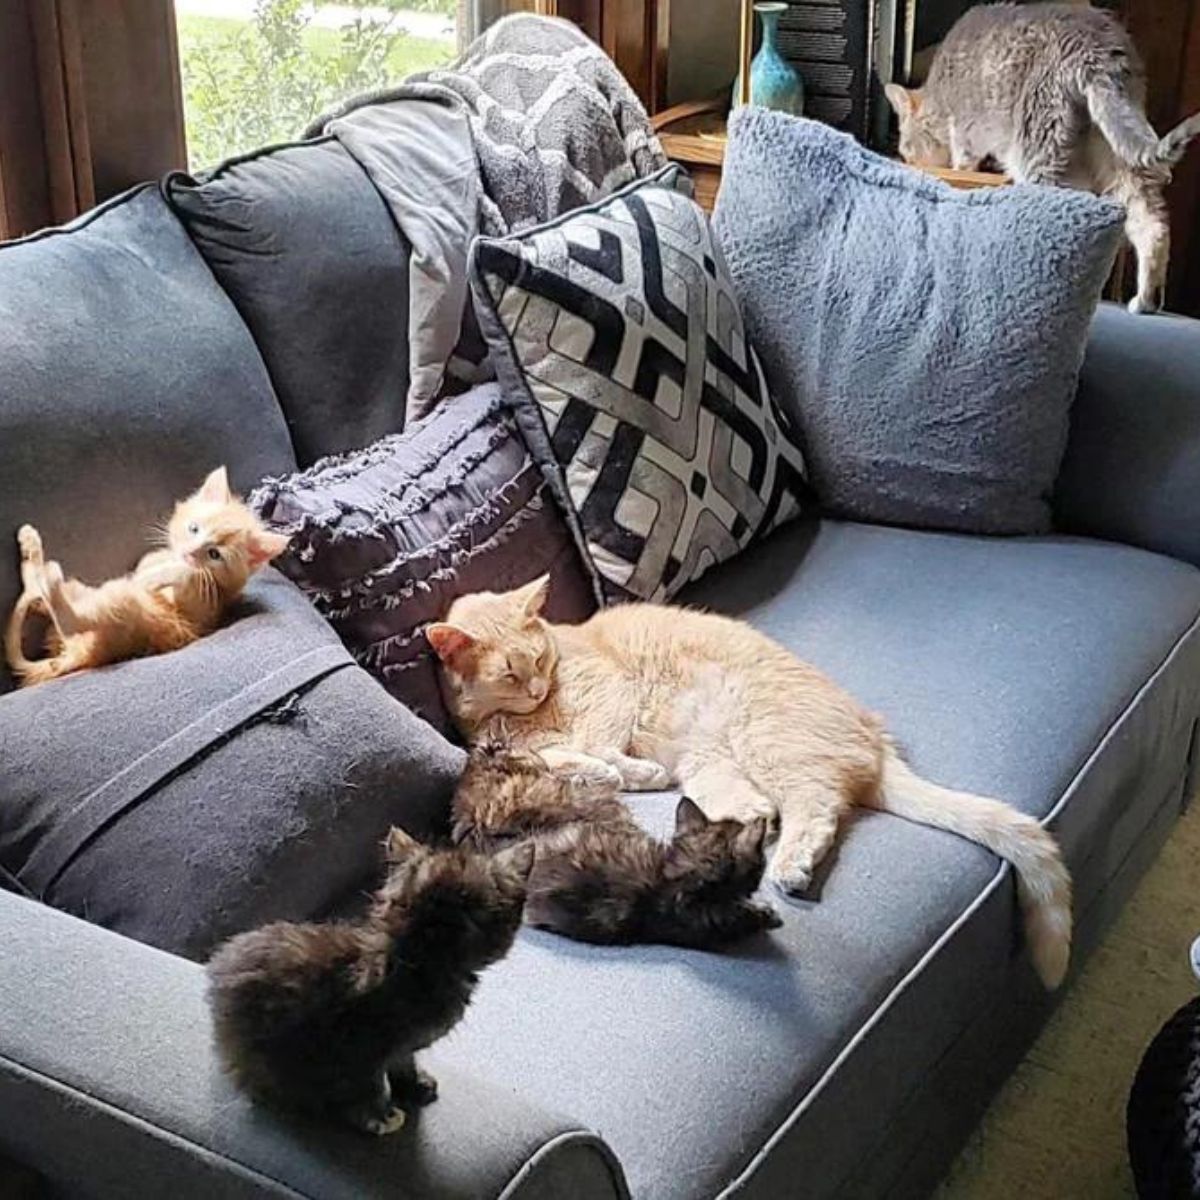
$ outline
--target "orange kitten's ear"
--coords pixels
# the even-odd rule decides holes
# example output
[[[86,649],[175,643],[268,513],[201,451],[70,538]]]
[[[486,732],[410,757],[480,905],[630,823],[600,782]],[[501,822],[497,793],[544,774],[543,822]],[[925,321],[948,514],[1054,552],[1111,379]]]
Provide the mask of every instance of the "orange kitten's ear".
[[[207,476],[198,493],[198,498],[209,503],[222,504],[229,503],[232,498],[226,467],[221,465]]]
[[[475,646],[475,639],[465,631],[458,627],[447,623],[437,622],[426,626],[425,635],[431,646],[440,659],[448,665],[454,665]]]
[[[249,536],[248,546],[249,564],[252,570],[256,570],[275,558],[287,548],[290,540],[288,536],[260,529]]]
[[[548,597],[550,582],[550,574],[544,574],[530,583],[517,590],[514,594],[521,605],[527,618],[537,617],[543,609]]]

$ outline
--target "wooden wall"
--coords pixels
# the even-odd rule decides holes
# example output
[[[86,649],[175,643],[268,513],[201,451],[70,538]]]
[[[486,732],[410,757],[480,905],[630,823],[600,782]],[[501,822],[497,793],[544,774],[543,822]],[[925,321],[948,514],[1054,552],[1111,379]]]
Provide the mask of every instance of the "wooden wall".
[[[1122,0],[1122,14],[1146,62],[1148,82],[1147,113],[1158,131],[1165,132],[1189,115],[1200,110],[1200,0]],[[1173,241],[1167,300],[1168,309],[1200,317],[1200,139],[1196,140],[1178,168],[1169,192]]]

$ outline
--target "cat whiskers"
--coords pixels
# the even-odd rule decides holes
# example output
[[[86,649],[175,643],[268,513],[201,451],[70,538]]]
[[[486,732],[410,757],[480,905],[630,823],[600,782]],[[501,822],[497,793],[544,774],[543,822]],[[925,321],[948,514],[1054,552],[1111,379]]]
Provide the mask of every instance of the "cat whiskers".
[[[218,583],[210,571],[202,567],[198,570],[201,592],[204,600],[216,605],[220,599],[220,591]]]

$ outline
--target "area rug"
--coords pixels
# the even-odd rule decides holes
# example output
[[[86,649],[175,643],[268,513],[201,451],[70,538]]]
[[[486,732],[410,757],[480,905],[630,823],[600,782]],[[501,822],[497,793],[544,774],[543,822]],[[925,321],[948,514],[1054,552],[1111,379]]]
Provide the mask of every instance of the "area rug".
[[[1198,990],[1189,966],[1189,945],[1200,933],[1200,890],[1195,884],[1200,852],[1200,804],[1192,804],[1101,946],[1096,950],[1033,1047],[999,1094],[935,1195],[935,1200],[1010,1200],[1017,1195],[1033,1200],[1123,1200],[1136,1196],[1126,1159],[1124,1113],[1129,1088],[1143,1052],[1164,1021]]]

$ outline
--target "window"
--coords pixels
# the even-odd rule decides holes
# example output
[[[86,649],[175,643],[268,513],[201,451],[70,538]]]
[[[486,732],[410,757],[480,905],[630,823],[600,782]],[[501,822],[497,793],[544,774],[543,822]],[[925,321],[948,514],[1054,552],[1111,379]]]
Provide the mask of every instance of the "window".
[[[273,143],[294,140],[314,118],[347,96],[400,80],[413,72],[441,66],[454,56],[465,28],[467,4],[459,0],[174,0],[189,164],[192,171],[212,165],[229,156]]]

